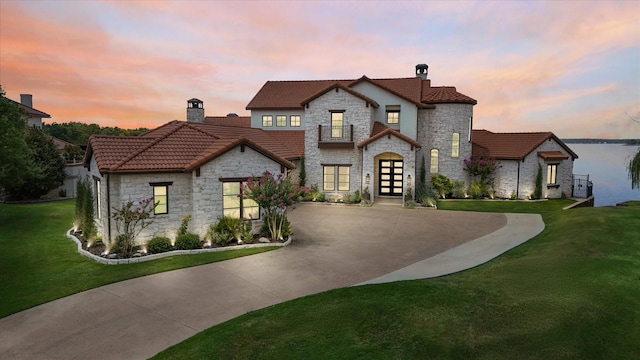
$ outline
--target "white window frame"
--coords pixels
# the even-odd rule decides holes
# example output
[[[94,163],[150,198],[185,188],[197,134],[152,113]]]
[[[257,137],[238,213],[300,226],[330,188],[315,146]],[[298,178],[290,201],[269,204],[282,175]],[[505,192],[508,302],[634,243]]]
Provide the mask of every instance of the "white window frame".
[[[439,150],[437,149],[431,149],[430,152],[430,173],[434,174],[439,172]]]

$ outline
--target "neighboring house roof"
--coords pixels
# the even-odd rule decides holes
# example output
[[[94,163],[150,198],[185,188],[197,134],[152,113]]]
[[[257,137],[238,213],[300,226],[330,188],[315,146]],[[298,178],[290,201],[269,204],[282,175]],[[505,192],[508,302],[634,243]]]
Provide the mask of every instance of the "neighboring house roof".
[[[287,160],[287,156],[293,158],[298,157],[302,154],[295,154],[291,147],[281,144],[282,139],[276,136],[270,136],[267,131],[247,128],[201,124],[173,121],[137,137],[126,137],[95,135],[90,137],[88,150],[85,159],[85,166],[93,154],[101,172],[172,172],[189,171],[213,159],[238,146],[244,145],[248,146],[288,168],[295,168],[294,164]]]
[[[65,147],[70,146],[72,147],[77,146],[71,143],[55,137],[53,136],[48,135],[51,139],[56,147],[58,151],[63,152],[65,149]]]
[[[545,141],[552,139],[562,146],[567,153],[575,160],[579,157],[565,144],[551,132],[533,132],[511,133],[495,133],[485,130],[472,130],[472,156],[484,156],[507,160],[521,160],[537,148]],[[546,153],[557,153],[555,152],[543,152]]]
[[[362,148],[373,142],[378,139],[384,137],[385,135],[390,136],[392,135],[408,143],[413,147],[419,148],[421,147],[420,143],[401,133],[398,130],[391,128],[380,122],[375,122],[372,130],[371,135],[368,139],[364,140],[357,144],[357,148]]]
[[[325,93],[328,88],[339,86],[348,88],[355,92],[351,87],[363,81],[369,82],[385,90],[413,103],[422,108],[432,108],[435,103],[463,103],[475,105],[477,101],[457,91],[455,87],[431,87],[429,78],[424,80],[418,77],[382,79],[373,79],[363,76],[355,80],[320,80],[298,81],[267,81],[245,108],[249,110],[256,109],[302,109],[305,103]],[[365,98],[370,99],[364,95],[359,94]]]
[[[23,110],[25,110],[29,117],[38,118],[51,118],[51,116],[50,115],[46,113],[28,106],[16,101],[6,98],[9,100],[20,106]]]

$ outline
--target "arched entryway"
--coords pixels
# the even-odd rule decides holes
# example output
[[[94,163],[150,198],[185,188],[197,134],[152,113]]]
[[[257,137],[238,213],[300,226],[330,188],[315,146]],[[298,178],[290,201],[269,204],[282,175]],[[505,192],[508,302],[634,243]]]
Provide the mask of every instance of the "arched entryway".
[[[396,153],[386,152],[375,156],[374,161],[375,170],[374,171],[376,182],[377,196],[387,196],[400,197],[403,195],[404,181],[404,160],[402,156]]]

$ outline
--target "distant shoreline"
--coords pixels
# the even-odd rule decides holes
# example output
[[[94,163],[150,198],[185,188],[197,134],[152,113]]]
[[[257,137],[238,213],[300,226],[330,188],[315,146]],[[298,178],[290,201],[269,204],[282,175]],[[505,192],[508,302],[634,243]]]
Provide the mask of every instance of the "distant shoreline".
[[[562,139],[563,142],[567,144],[614,144],[635,145],[640,145],[640,139],[612,139],[590,138],[573,138],[569,139]]]

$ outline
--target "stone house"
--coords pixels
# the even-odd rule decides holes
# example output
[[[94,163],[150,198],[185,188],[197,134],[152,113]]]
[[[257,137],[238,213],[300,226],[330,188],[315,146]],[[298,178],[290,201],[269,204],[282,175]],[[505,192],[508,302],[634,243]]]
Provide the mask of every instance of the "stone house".
[[[518,198],[530,198],[534,191],[539,167],[542,172],[542,198],[548,198],[573,197],[573,161],[579,157],[565,144],[551,132],[499,133],[495,133],[485,130],[472,130],[473,146],[472,155],[478,157],[488,157],[493,158],[500,162],[501,167],[496,170],[493,187],[497,197],[508,198],[513,194]]]
[[[209,225],[222,215],[231,215],[260,221],[260,211],[253,201],[238,198],[240,183],[249,177],[265,172],[288,174],[297,180],[304,155],[307,187],[314,184],[330,199],[338,201],[347,194],[368,191],[374,201],[378,198],[412,196],[423,157],[428,180],[435,173],[470,184],[464,161],[481,148],[484,155],[502,156],[483,141],[483,132],[476,143],[472,132],[474,99],[449,86],[432,86],[427,76],[428,65],[420,64],[415,67],[415,77],[372,79],[365,76],[349,80],[267,81],[246,107],[251,116],[243,117],[232,114],[222,117],[206,117],[203,102],[194,98],[187,101],[187,122],[173,121],[137,137],[91,136],[84,162],[94,181],[99,234],[108,239],[116,238],[111,209],[127,202],[153,197],[161,204],[156,209],[156,221],[137,240],[142,242],[154,236],[174,237],[183,216],[192,215],[191,231],[204,235]],[[534,162],[528,155],[533,151],[549,164],[557,161],[559,178],[564,181],[566,170],[570,175],[575,154],[550,133],[555,146],[540,141],[522,155],[527,165]],[[511,165],[504,164],[495,183],[506,188],[500,195],[508,197],[513,189],[526,193],[530,186],[524,182],[531,170],[522,168],[518,156],[513,166],[521,175],[513,185]],[[568,189],[563,184],[548,187],[547,196],[557,196]],[[572,160],[563,162],[564,156],[556,153],[566,151]]]

